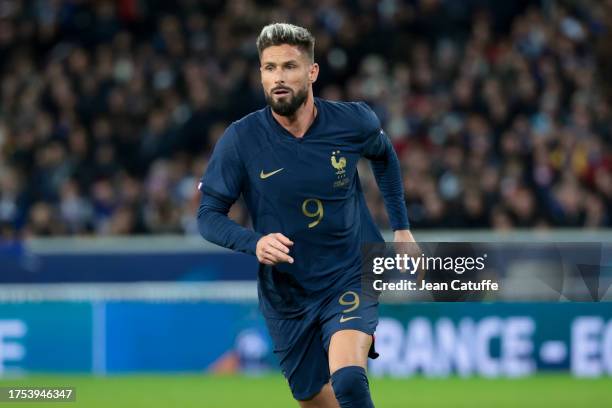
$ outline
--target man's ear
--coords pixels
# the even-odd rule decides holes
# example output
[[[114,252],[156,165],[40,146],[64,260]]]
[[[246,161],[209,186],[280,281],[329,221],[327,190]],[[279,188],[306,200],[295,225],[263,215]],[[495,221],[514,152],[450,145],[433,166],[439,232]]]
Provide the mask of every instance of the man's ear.
[[[313,83],[317,80],[319,72],[319,65],[316,63],[312,63],[309,72],[309,79],[311,83]]]

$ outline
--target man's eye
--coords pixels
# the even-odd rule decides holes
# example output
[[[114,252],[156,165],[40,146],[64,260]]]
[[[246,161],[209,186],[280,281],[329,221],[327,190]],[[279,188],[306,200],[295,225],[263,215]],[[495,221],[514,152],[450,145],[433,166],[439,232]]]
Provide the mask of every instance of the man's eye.
[[[265,70],[270,71],[272,71],[274,68],[271,66],[267,66],[266,65]]]

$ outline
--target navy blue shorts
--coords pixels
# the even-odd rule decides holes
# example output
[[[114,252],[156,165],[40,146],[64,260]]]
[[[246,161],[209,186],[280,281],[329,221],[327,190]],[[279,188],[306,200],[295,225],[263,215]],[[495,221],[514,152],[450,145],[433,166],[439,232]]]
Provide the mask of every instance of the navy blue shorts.
[[[330,379],[328,352],[331,336],[338,331],[348,329],[361,331],[373,336],[378,322],[378,301],[359,296],[360,290],[337,293],[324,300],[319,306],[312,309],[304,315],[294,318],[283,319],[265,318],[274,346],[274,352],[279,359],[282,371],[290,386],[293,395],[296,400],[307,400],[315,396]],[[373,345],[370,352],[370,358],[377,358]]]

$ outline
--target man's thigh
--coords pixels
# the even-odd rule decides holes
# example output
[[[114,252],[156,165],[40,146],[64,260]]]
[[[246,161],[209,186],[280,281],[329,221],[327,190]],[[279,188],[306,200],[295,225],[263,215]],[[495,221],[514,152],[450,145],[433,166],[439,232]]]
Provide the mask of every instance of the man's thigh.
[[[342,368],[352,366],[358,366],[367,369],[367,359],[372,346],[373,340],[372,336],[361,331],[353,330],[341,330],[334,333],[331,338],[328,355],[329,363],[329,369],[331,374]]]
[[[333,336],[337,333],[343,332],[344,334],[335,337],[343,339],[342,344],[349,346],[352,340],[356,349],[360,349],[364,346],[364,342],[370,345],[364,356],[374,358],[379,357],[374,349],[372,339],[378,323],[378,303],[377,299],[370,296],[362,296],[359,289],[349,290],[337,294],[331,298],[323,309],[324,310],[320,317],[323,336],[323,341],[325,349],[331,353],[341,349],[330,350],[330,345]]]
[[[306,401],[299,401],[300,408],[339,408],[339,405],[337,401],[332,387],[330,383],[328,383],[322,388],[320,392],[311,399]]]
[[[328,357],[323,344],[321,329],[315,316],[303,316],[298,318],[284,319],[275,319],[267,318],[266,321],[274,347],[274,352],[278,357],[281,369],[288,382],[294,398],[299,401],[313,400],[330,380]]]

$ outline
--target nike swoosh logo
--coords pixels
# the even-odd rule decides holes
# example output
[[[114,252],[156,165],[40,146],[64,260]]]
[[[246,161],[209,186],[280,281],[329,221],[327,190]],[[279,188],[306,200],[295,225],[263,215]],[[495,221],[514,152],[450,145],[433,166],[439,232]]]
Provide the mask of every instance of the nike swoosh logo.
[[[274,171],[268,173],[264,173],[264,172],[262,169],[260,173],[260,177],[261,179],[265,179],[283,170],[285,168],[281,168]]]
[[[341,316],[340,321],[340,323],[342,323],[355,319],[359,319],[362,317],[356,316],[351,317]]]

